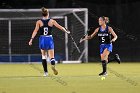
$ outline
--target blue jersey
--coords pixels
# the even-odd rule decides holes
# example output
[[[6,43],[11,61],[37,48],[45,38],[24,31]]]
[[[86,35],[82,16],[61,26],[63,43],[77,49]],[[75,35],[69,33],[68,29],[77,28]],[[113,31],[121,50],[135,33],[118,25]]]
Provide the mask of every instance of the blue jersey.
[[[100,27],[98,33],[99,40],[100,44],[100,54],[102,54],[106,48],[107,50],[108,48],[108,51],[112,52],[113,47],[111,41],[110,43],[111,39],[111,35],[108,30],[108,26],[107,25],[105,30],[101,30],[103,29]]]
[[[110,43],[111,39],[111,34],[108,30],[108,26],[106,26],[105,30],[101,30],[103,29],[100,27],[98,33],[99,40],[100,44],[110,44],[111,42]]]
[[[43,24],[44,25],[39,28],[40,35],[52,35],[52,27],[48,25],[48,22],[51,20],[49,19],[41,19],[41,20]]]
[[[44,25],[40,27],[39,30],[40,34],[39,41],[39,48],[43,50],[49,50],[54,49],[54,44],[52,34],[52,26],[51,28],[48,24],[50,20],[51,19],[41,19],[41,20],[43,24]]]

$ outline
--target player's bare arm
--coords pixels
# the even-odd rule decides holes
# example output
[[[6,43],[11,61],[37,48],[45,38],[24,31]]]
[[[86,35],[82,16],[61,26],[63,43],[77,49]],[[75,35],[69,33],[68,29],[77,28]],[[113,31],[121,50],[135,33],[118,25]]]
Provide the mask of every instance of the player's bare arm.
[[[114,31],[113,31],[112,27],[109,27],[109,31],[113,36],[114,37],[111,41],[111,42],[115,42],[116,41],[118,37]]]
[[[87,38],[91,39],[95,36],[97,35],[99,28],[94,29],[96,30]]]
[[[96,37],[96,35],[98,32],[99,28],[96,28],[94,32],[90,35],[89,36],[85,36],[85,39],[84,37],[83,41],[86,40],[92,39],[95,35]]]
[[[39,21],[37,21],[36,24],[35,28],[33,32],[30,40],[29,43],[30,47],[32,44],[32,42],[37,33],[39,29]]]
[[[60,25],[54,20],[52,20],[53,25],[64,32],[67,32],[65,33],[70,34],[70,31],[69,31]]]

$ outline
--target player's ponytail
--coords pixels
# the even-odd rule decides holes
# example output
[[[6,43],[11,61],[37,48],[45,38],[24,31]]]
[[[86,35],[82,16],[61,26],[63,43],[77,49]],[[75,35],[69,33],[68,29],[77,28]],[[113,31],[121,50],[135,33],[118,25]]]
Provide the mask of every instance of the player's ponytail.
[[[104,17],[105,19],[106,24],[110,23],[109,22],[109,17]]]
[[[44,7],[42,7],[41,11],[42,9],[42,15],[44,16],[48,16],[48,9]]]

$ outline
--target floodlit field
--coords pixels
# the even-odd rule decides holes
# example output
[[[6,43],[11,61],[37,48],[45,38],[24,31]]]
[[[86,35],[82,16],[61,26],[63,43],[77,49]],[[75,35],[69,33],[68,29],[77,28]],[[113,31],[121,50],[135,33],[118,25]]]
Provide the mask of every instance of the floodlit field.
[[[57,64],[57,68],[59,71],[59,75],[55,76],[52,72],[49,64],[49,76],[47,77],[43,77],[42,65],[40,64],[0,64],[0,93],[140,93],[140,63],[121,63],[123,64],[112,63],[108,65],[108,75],[105,80],[101,80],[101,77],[98,76],[101,70],[101,65],[98,63],[90,63],[88,64]]]

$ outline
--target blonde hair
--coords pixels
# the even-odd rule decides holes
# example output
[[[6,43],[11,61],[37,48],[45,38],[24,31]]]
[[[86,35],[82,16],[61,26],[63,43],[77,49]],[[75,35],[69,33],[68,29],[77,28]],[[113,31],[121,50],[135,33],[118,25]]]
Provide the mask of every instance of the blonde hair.
[[[42,12],[43,17],[44,16],[48,16],[48,9],[44,7],[41,8]]]

